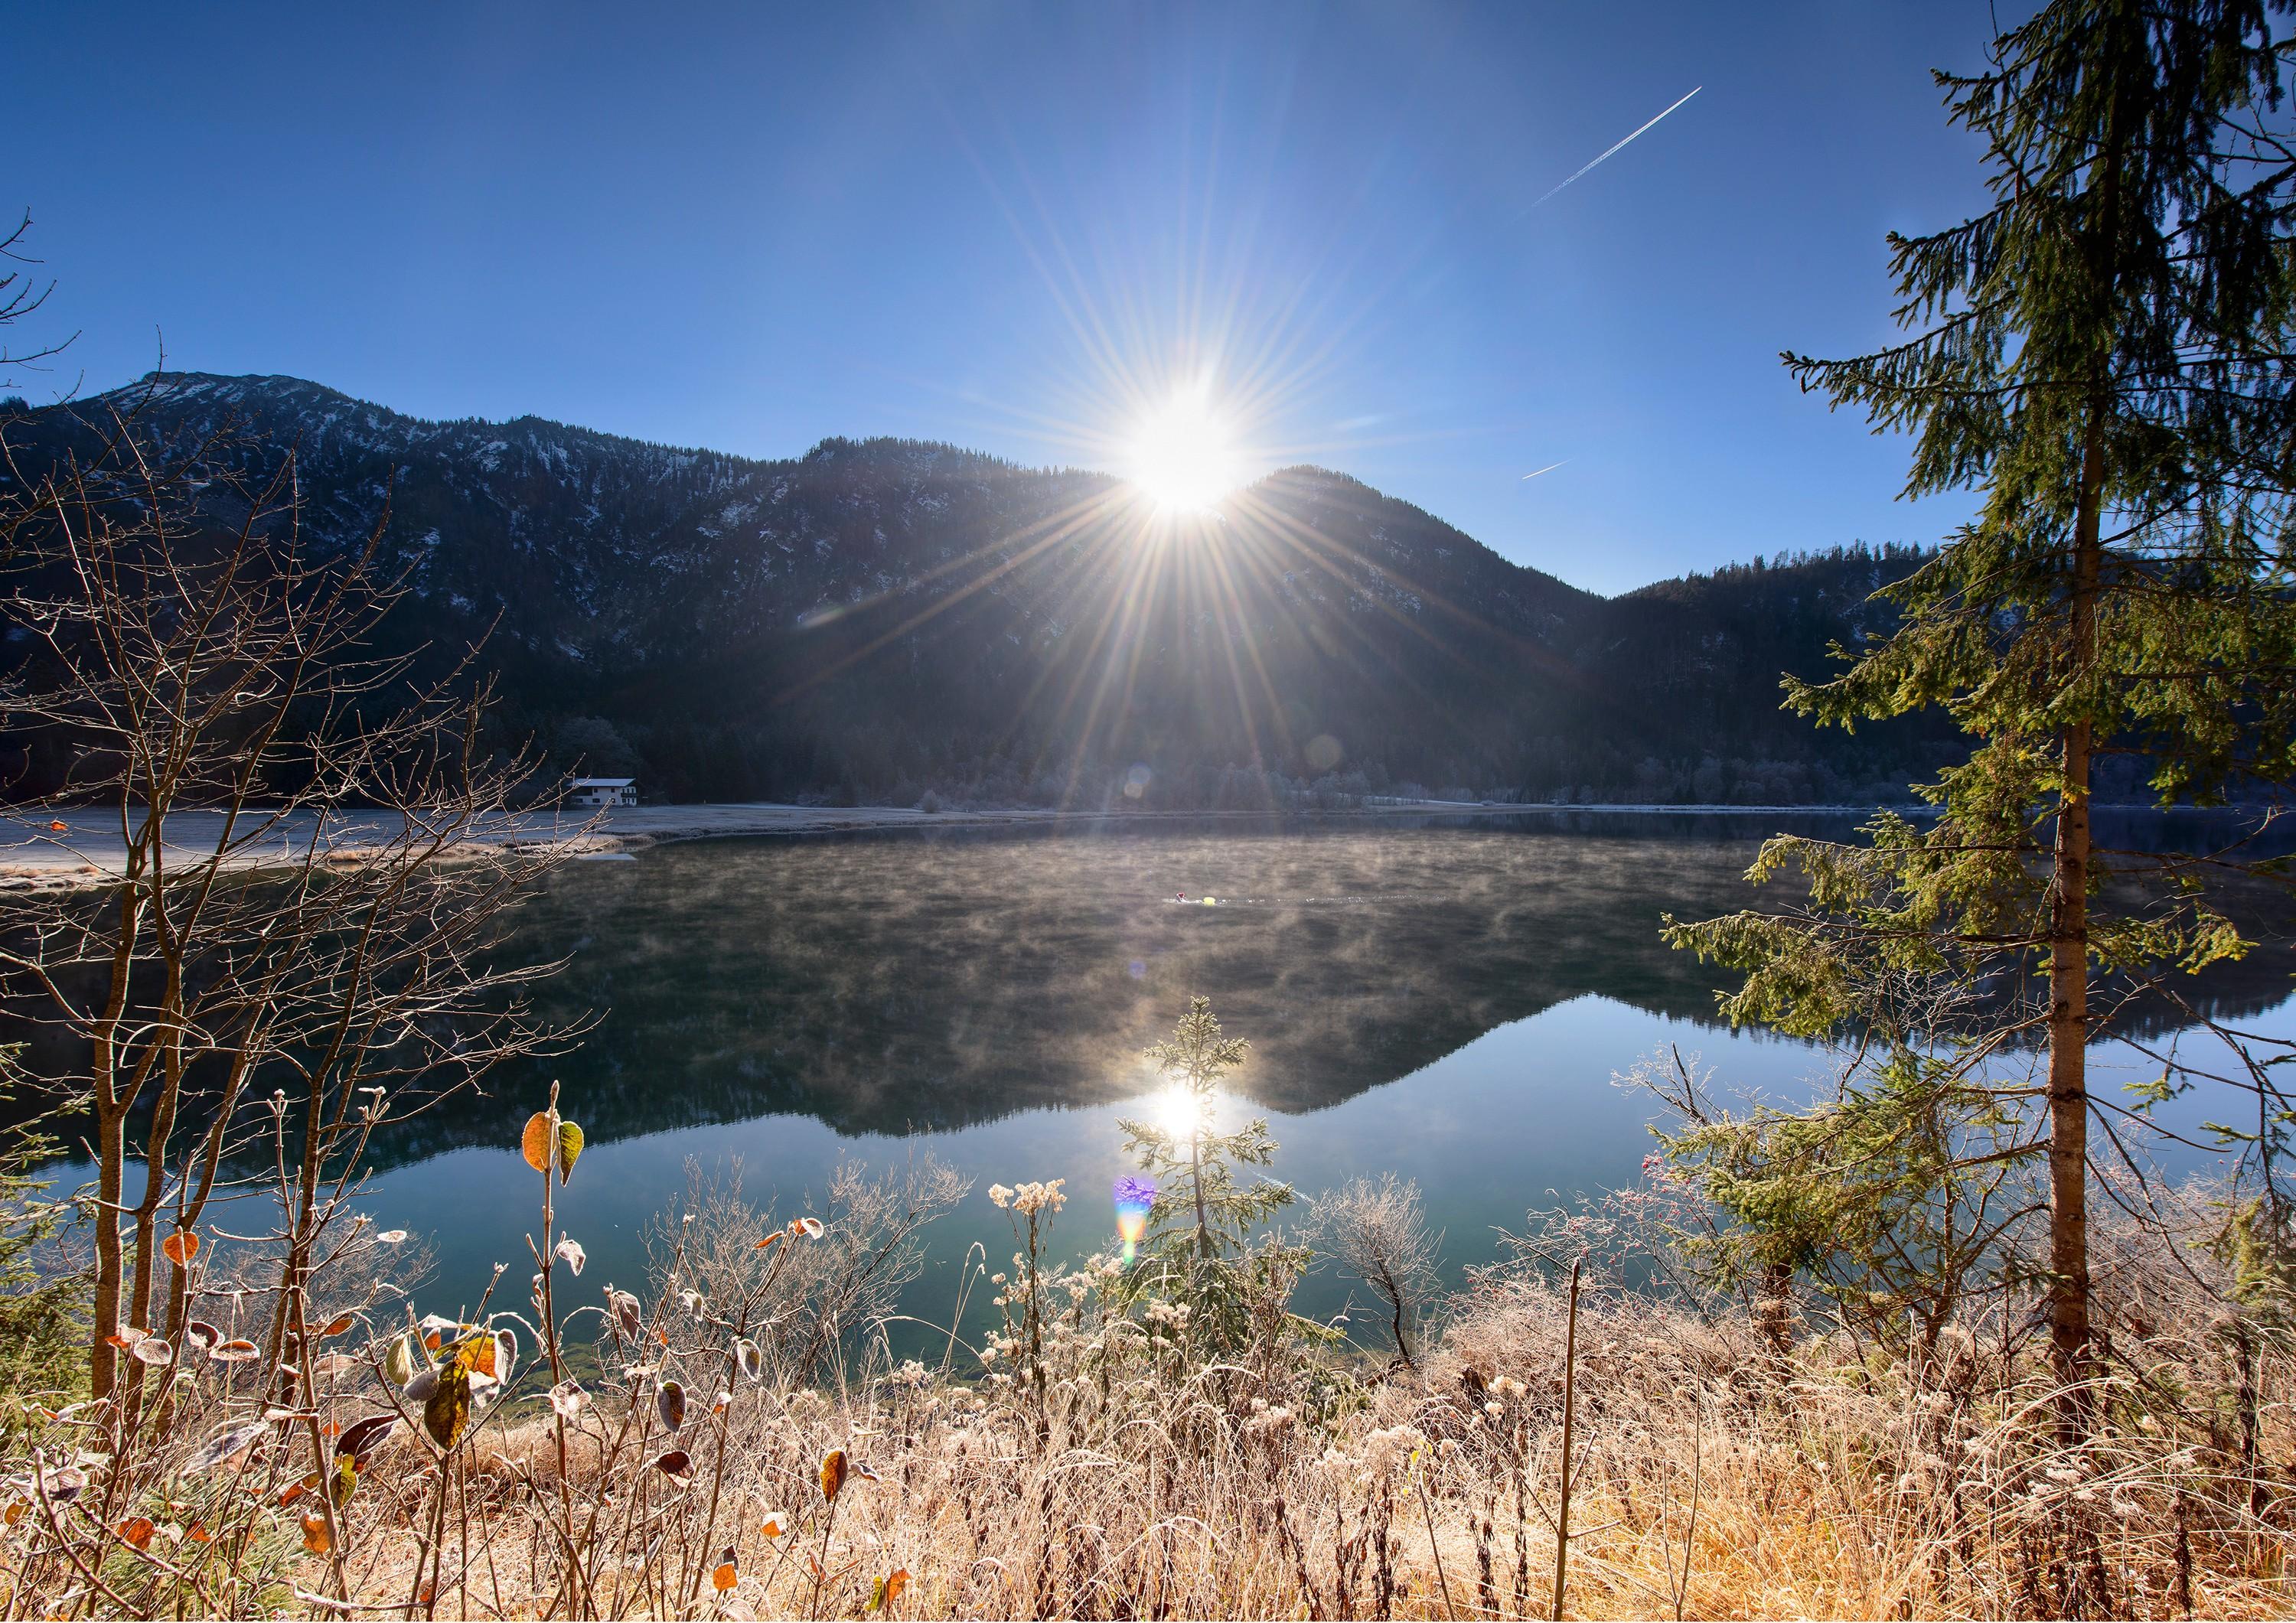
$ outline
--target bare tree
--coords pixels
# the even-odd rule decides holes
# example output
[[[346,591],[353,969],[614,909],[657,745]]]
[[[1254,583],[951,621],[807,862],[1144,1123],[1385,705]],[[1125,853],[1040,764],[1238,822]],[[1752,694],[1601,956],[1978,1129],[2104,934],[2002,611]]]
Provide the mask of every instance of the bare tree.
[[[33,220],[28,210],[21,215],[17,225],[0,238],[0,328],[8,328],[39,310],[53,291],[53,283],[44,285],[34,283],[26,272],[12,266],[34,265],[37,262],[24,250]],[[0,342],[0,382],[12,382],[7,374],[12,368],[31,367],[61,353],[73,340],[69,337],[54,342],[37,342],[29,350],[12,350],[8,345]]]
[[[880,1337],[904,1291],[923,1270],[922,1231],[958,1204],[972,1183],[928,1152],[879,1172],[855,1161],[840,1161],[829,1176],[819,1214],[824,1232],[793,1255],[767,1254],[759,1242],[788,1218],[744,1200],[738,1168],[727,1180],[708,1181],[690,1166],[685,1208],[694,1221],[663,1219],[648,1237],[656,1275],[667,1278],[673,1257],[684,1257],[684,1274],[705,1299],[696,1310],[730,1320],[719,1327],[756,1339],[764,1365],[782,1385],[807,1385],[833,1373],[845,1352]]]
[[[1308,1237],[1375,1293],[1388,1309],[1398,1357],[1410,1368],[1419,1367],[1414,1343],[1414,1327],[1440,1288],[1437,1266],[1442,1236],[1428,1227],[1417,1185],[1389,1173],[1375,1178],[1359,1178],[1315,1201]]]
[[[374,634],[406,586],[385,561],[385,512],[358,542],[335,546],[303,528],[293,453],[251,443],[232,428],[193,436],[160,427],[165,385],[76,413],[64,448],[35,462],[0,439],[10,480],[0,501],[1,611],[33,651],[0,698],[0,718],[62,742],[72,763],[62,790],[20,824],[24,843],[78,856],[91,883],[13,894],[0,914],[0,995],[93,1118],[94,1296],[88,1375],[98,1397],[113,1392],[124,1328],[183,1332],[202,1218],[256,1150],[285,1202],[266,1369],[295,1363],[301,1299],[328,1224],[356,1184],[370,1135],[471,1084],[504,1058],[545,1051],[562,1037],[530,1017],[521,992],[553,967],[500,959],[511,911],[562,848],[512,851],[525,757],[492,755],[481,734],[490,687],[472,678],[475,648],[441,658],[379,652]]]

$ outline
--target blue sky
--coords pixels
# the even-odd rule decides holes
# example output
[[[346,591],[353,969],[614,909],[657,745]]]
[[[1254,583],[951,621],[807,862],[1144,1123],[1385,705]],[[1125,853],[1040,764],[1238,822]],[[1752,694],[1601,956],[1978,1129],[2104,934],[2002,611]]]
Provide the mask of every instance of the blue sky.
[[[1131,422],[1181,383],[1205,379],[1257,465],[1313,460],[1425,507],[1510,557],[1601,592],[1778,550],[1938,537],[1960,513],[1953,502],[1897,503],[1906,448],[1797,393],[1775,352],[1852,353],[1889,336],[1884,231],[1935,227],[1981,198],[1975,143],[1944,125],[1929,69],[1976,67],[1989,29],[1983,0],[1665,4],[1079,4],[594,5],[23,7],[10,23],[10,206],[28,206],[54,296],[24,339],[80,332],[55,370],[12,381],[35,399],[140,375],[163,340],[171,368],[301,375],[421,416],[545,416],[656,440],[788,456],[830,435],[943,439],[1026,462],[1119,466]],[[1552,196],[1554,184],[1695,86],[1700,94],[1608,160]]]

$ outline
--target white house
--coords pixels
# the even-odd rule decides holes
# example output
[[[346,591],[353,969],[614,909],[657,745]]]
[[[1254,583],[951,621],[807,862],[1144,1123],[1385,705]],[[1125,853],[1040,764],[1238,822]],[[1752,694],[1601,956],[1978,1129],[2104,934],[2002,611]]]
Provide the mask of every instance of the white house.
[[[568,786],[570,805],[591,807],[636,807],[637,801],[634,778],[585,777],[570,779]]]

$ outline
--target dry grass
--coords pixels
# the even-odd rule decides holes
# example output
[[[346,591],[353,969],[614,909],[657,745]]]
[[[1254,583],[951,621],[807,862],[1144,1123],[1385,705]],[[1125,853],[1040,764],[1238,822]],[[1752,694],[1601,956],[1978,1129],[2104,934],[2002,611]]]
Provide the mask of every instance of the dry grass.
[[[1548,1615],[1564,1336],[1560,1297],[1533,1273],[1495,1275],[1447,1306],[1440,1340],[1417,1373],[1316,1351],[1275,1333],[1226,1362],[1205,1362],[1169,1313],[1109,1308],[1095,1269],[1045,1268],[1042,1385],[1003,1331],[938,1368],[892,1361],[869,1330],[887,1299],[868,1284],[913,1258],[916,1217],[962,1192],[929,1168],[892,1180],[849,1179],[819,1239],[774,1223],[725,1190],[697,1196],[694,1220],[669,1226],[636,1336],[605,1330],[596,1280],[554,1279],[581,1334],[586,1403],[561,1440],[534,1358],[447,1454],[422,1436],[419,1405],[366,1459],[327,1554],[306,1548],[317,1489],[303,1412],[330,1429],[392,1407],[382,1337],[322,1370],[317,1400],[262,1423],[252,1365],[193,1362],[163,1430],[150,1402],[34,1421],[12,1445],[15,1507],[0,1547],[6,1616],[335,1614],[422,1616],[1538,1617]],[[2169,1267],[2121,1266],[2101,1430],[2077,1449],[2054,1439],[2047,1378],[2016,1353],[1957,1333],[1926,1369],[1895,1365],[1813,1332],[1780,1359],[1747,1320],[1618,1291],[1593,1293],[1582,1310],[1569,1612],[1586,1617],[2287,1616],[2288,1472],[2248,1460],[2240,1356],[2195,1282]],[[2259,1345],[2251,1378],[2259,1462],[2291,1458],[2288,1352]],[[250,1444],[201,1475],[186,1460],[218,1428],[256,1420]],[[971,1322],[1019,1323],[1021,1287],[982,1278]],[[854,1469],[832,1499],[824,1496],[824,1461],[840,1449]],[[657,1396],[674,1379],[688,1396],[674,1436]],[[737,1332],[758,1343],[758,1379],[746,1379],[730,1346]]]

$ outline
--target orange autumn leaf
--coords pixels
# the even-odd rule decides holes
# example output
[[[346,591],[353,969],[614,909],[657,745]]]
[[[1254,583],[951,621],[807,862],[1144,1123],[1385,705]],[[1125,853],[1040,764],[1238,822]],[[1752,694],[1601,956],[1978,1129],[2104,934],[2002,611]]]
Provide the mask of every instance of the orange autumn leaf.
[[[321,1480],[317,1472],[311,1472],[296,1481],[288,1484],[279,1491],[276,1503],[283,1506],[291,1504],[318,1486]]]
[[[171,1234],[162,1242],[161,1250],[164,1256],[178,1268],[186,1268],[198,1253],[201,1244],[201,1238],[194,1231],[184,1230]]]
[[[545,1173],[550,1169],[556,1144],[556,1135],[547,1112],[537,1112],[526,1122],[521,1137],[521,1152],[528,1164],[537,1171]]]
[[[474,1373],[493,1379],[498,1376],[497,1361],[499,1340],[492,1331],[481,1330],[457,1342],[450,1359],[467,1373]]]
[[[331,1321],[320,1332],[321,1339],[332,1339],[347,1333],[355,1327],[356,1319],[353,1315],[344,1314]]]
[[[712,1579],[714,1588],[720,1593],[733,1589],[739,1580],[736,1565],[729,1561],[719,1564],[713,1570]]]
[[[908,1579],[906,1569],[900,1569],[889,1575],[878,1578],[873,1585],[870,1610],[888,1612],[906,1588]]]
[[[205,1527],[203,1521],[194,1521],[184,1535],[185,1541],[205,1545],[212,1542],[212,1536]]]
[[[305,1549],[313,1554],[326,1554],[332,1546],[324,1515],[314,1513],[306,1515],[301,1520],[302,1542]]]
[[[834,1503],[845,1483],[849,1469],[848,1456],[843,1449],[832,1449],[824,1455],[819,1470],[819,1483],[825,1500]]]
[[[120,1522],[116,1530],[121,1540],[139,1552],[147,1549],[155,1531],[153,1522],[148,1518],[137,1516]]]

